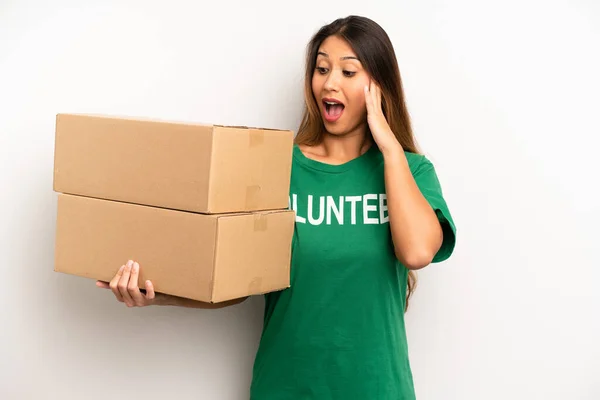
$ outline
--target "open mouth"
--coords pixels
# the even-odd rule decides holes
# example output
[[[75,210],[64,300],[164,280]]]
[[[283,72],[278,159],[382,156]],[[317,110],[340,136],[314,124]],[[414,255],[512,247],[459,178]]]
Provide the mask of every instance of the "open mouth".
[[[345,107],[342,103],[334,99],[324,99],[323,102],[325,109],[325,119],[331,122],[335,121],[340,118],[342,114]]]

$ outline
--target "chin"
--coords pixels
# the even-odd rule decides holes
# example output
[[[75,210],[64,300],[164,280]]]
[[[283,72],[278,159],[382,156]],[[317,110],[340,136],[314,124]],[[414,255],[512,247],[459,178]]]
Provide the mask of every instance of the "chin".
[[[328,133],[335,136],[342,136],[347,133],[348,133],[348,129],[344,129],[346,128],[344,126],[337,123],[332,123],[324,122],[324,125],[327,132]]]
[[[326,130],[328,134],[335,136],[343,136],[359,130],[362,124],[358,123],[351,125],[342,121],[330,122],[323,118],[323,123]]]

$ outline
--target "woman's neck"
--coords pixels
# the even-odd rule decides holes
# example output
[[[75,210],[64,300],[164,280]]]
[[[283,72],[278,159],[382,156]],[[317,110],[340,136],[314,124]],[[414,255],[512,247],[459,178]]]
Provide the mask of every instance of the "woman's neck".
[[[363,132],[356,134],[339,136],[326,133],[320,145],[318,150],[321,155],[341,163],[346,162],[358,157],[367,152],[374,142],[371,136],[368,132]]]

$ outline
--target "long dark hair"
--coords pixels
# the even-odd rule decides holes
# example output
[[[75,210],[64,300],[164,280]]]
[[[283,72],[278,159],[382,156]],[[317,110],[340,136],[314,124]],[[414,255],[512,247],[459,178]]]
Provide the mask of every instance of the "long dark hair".
[[[399,142],[405,151],[415,153],[419,152],[413,133],[409,115],[405,101],[402,81],[394,48],[388,35],[380,25],[368,18],[359,16],[349,16],[334,21],[320,28],[307,44],[305,67],[305,85],[304,89],[305,107],[302,119],[295,140],[297,144],[312,146],[322,142],[325,129],[316,100],[312,91],[312,78],[315,70],[318,49],[324,40],[331,36],[338,36],[347,42],[359,58],[363,67],[374,81],[380,86],[382,93],[382,109],[387,121]],[[406,304],[407,309],[410,298],[416,286],[416,274],[411,269],[408,273]]]

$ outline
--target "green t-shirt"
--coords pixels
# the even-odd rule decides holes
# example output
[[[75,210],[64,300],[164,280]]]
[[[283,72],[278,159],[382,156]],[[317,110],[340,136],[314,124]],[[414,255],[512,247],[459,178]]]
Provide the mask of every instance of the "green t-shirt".
[[[383,157],[377,146],[372,146],[365,154],[342,165],[325,164],[308,158],[295,145],[293,158],[289,205],[296,211],[296,224],[292,246],[291,288],[266,295],[264,327],[255,361],[251,389],[251,400],[285,400],[289,399],[346,400],[398,400],[415,398],[412,375],[408,354],[404,320],[404,312],[408,270],[396,260],[390,233],[384,180]],[[455,227],[445,201],[433,166],[424,156],[406,152],[411,171],[420,189],[435,210],[444,230],[444,242],[433,262],[443,261],[451,255],[455,242]]]

